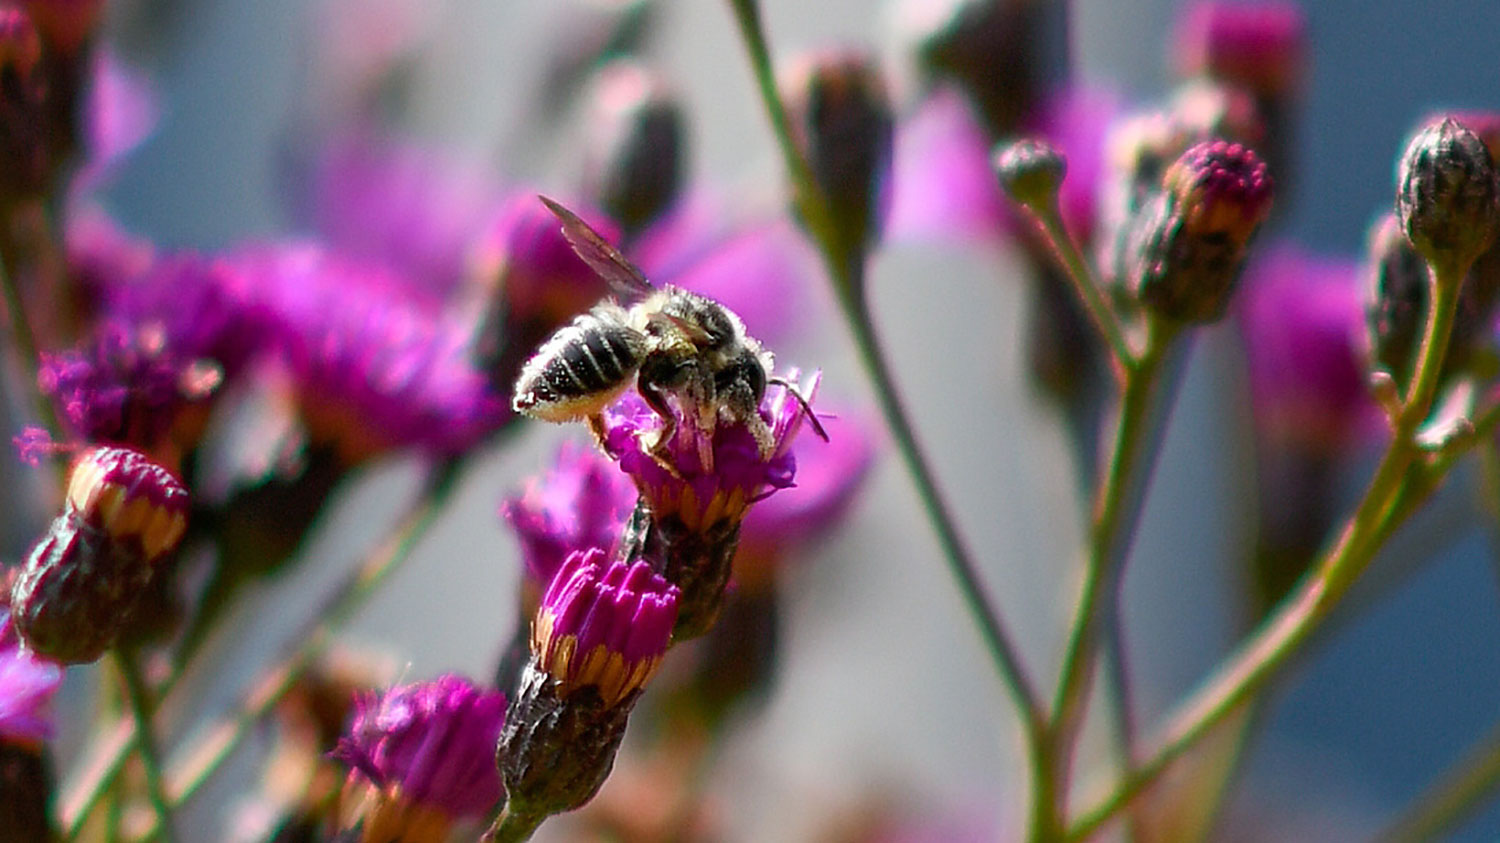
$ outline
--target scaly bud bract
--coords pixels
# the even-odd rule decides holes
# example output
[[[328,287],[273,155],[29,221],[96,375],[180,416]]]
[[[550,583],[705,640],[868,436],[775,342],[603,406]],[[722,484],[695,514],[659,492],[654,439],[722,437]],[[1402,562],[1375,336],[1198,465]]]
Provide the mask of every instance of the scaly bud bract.
[[[1500,224],[1500,177],[1484,141],[1453,118],[1447,117],[1422,127],[1409,141],[1398,165],[1396,210],[1403,229],[1416,251],[1431,263],[1455,266],[1462,271],[1490,245]]]

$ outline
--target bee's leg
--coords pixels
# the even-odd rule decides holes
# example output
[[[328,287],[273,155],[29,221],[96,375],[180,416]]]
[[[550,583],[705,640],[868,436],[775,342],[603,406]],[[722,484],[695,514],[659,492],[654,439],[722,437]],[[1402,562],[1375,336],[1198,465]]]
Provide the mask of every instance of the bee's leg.
[[[772,377],[769,382],[784,387],[792,398],[797,401],[803,413],[812,426],[816,435],[825,442],[829,441],[829,436],[805,397],[801,393],[792,382],[780,377]]]
[[[637,388],[640,395],[647,404],[661,419],[661,426],[653,433],[642,433],[641,440],[647,451],[654,461],[675,478],[681,479],[680,473],[664,455],[669,443],[676,432],[677,420],[661,391],[645,378],[641,377],[638,381]],[[650,436],[649,444],[646,437]]]
[[[587,425],[594,438],[596,445],[608,455],[610,452],[607,443],[603,417],[601,413],[588,414],[586,418]],[[612,457],[617,455],[610,454]]]
[[[769,459],[776,446],[769,426],[759,413],[759,399],[751,383],[745,380],[736,380],[726,386],[720,396],[721,411],[727,420],[742,423],[755,441],[759,458],[763,460]]]

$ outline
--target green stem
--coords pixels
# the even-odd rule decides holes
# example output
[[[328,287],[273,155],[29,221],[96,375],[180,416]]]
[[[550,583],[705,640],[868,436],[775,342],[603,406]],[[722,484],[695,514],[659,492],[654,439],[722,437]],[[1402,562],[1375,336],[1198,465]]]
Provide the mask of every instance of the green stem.
[[[1103,296],[1103,288],[1063,224],[1057,204],[1054,200],[1049,206],[1041,208],[1025,205],[1037,221],[1053,253],[1064,269],[1064,273],[1111,351],[1112,367],[1118,379],[1126,378],[1130,370],[1138,367],[1140,362],[1130,348],[1116,313]]]
[[[1089,555],[1083,585],[1074,615],[1053,704],[1049,740],[1057,800],[1051,807],[1033,806],[1033,819],[1050,810],[1055,819],[1047,824],[1061,828],[1066,812],[1066,798],[1073,751],[1081,727],[1102,631],[1117,615],[1123,564],[1144,500],[1144,491],[1164,425],[1156,412],[1170,402],[1171,388],[1161,389],[1164,361],[1180,328],[1153,318],[1145,349],[1135,365],[1127,371],[1111,455],[1094,497],[1094,514],[1089,534]],[[1129,722],[1120,722],[1121,740],[1130,746],[1134,742]],[[1175,371],[1165,379],[1175,386],[1179,379]]]
[[[170,843],[176,839],[171,820],[171,801],[168,797],[160,755],[153,732],[151,720],[154,708],[151,695],[134,654],[116,650],[115,659],[125,687],[127,704],[135,727],[134,747],[144,769],[147,795],[155,814],[156,822],[151,839],[160,839]]]
[[[264,718],[327,649],[339,629],[378,592],[381,586],[409,559],[414,548],[439,516],[457,483],[459,464],[448,461],[433,468],[424,491],[360,566],[335,588],[299,632],[292,637],[293,649],[257,677],[240,709],[210,728],[205,737],[187,753],[187,758],[173,769],[169,777],[178,805],[192,797],[239,745],[257,723]],[[119,771],[122,754],[105,752],[92,764],[100,773],[79,785],[81,794],[64,796],[62,804],[73,807],[64,812],[67,831],[64,842],[76,839],[89,812]],[[121,727],[127,736],[138,730],[127,723]],[[116,734],[111,732],[109,747],[115,746]]]
[[[512,811],[509,802],[494,823],[481,839],[483,843],[521,843],[531,838],[539,826],[546,818],[547,814],[531,814]]]
[[[957,527],[918,442],[907,411],[896,390],[891,371],[875,332],[867,305],[861,296],[846,304],[845,313],[860,360],[875,388],[875,394],[885,420],[915,486],[927,517],[935,531],[951,574],[956,581],[969,613],[979,627],[990,656],[1024,720],[1030,723],[1042,723],[1044,711],[1011,638],[1003,626],[998,609],[991,602],[971,554],[960,538]],[[858,289],[861,280],[856,278],[851,289]]]
[[[1113,816],[1160,775],[1172,761],[1259,690],[1300,647],[1342,599],[1373,558],[1381,543],[1415,507],[1410,468],[1422,452],[1414,437],[1431,410],[1458,303],[1458,282],[1468,267],[1434,266],[1432,303],[1409,395],[1396,419],[1394,436],[1365,494],[1338,539],[1291,596],[1278,607],[1252,636],[1171,716],[1154,754],[1137,769],[1123,777],[1111,795],[1084,813],[1068,830],[1067,840],[1084,839]]]
[[[1029,727],[1041,722],[1043,711],[1018,655],[980,581],[977,567],[959,538],[957,528],[937,488],[933,475],[918,446],[908,415],[895,390],[893,379],[876,337],[863,289],[864,255],[851,259],[841,252],[831,225],[829,206],[795,140],[787,113],[776,88],[771,60],[755,0],[730,0],[772,127],[795,188],[798,208],[821,252],[865,370],[873,382],[878,402],[942,547],[946,561],[959,586],[969,612],[979,626],[992,660]]]
[[[1489,800],[1500,786],[1500,726],[1496,726],[1480,746],[1474,748],[1407,808],[1377,839],[1383,843],[1415,843],[1419,841],[1439,839]]]

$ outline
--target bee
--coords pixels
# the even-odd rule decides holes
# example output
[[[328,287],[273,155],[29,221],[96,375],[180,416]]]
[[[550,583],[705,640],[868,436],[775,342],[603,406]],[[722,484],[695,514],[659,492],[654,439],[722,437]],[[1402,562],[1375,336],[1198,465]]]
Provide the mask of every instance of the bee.
[[[605,299],[554,333],[525,363],[515,385],[513,407],[519,413],[550,422],[586,420],[598,441],[603,442],[602,411],[634,382],[639,395],[663,421],[645,448],[657,462],[675,473],[663,455],[679,424],[668,399],[674,397],[684,418],[705,435],[698,438],[699,461],[705,471],[713,470],[711,435],[719,423],[742,423],[752,436],[762,459],[769,458],[775,447],[771,430],[757,409],[769,383],[782,384],[795,397],[821,439],[828,436],[804,398],[786,380],[769,376],[773,355],[747,334],[739,316],[713,299],[668,285],[658,288],[630,261],[577,215],[548,197],[539,198],[561,222],[563,234],[578,255],[624,300],[635,302],[626,308],[613,299]]]

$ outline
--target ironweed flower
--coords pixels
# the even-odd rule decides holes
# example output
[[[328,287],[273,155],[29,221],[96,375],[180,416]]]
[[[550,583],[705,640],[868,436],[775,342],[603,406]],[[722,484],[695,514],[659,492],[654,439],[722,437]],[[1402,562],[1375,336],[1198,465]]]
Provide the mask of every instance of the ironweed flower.
[[[158,568],[180,540],[186,528],[188,492],[174,475],[139,452],[124,448],[98,446],[79,457],[71,472],[63,513],[54,520],[47,534],[33,546],[10,593],[15,628],[27,646],[45,657],[66,664],[94,661],[124,632]]]
[[[347,466],[393,450],[412,447],[441,457],[462,453],[509,418],[505,404],[492,390],[486,377],[469,360],[469,331],[455,320],[432,311],[401,292],[403,281],[383,269],[306,244],[253,250],[243,257],[245,271],[258,276],[277,350],[290,375],[304,424],[314,442],[333,446]]]
[[[360,702],[348,735],[340,740],[333,754],[352,768],[348,789],[364,798],[353,806],[353,820],[359,824],[361,842],[443,843],[455,822],[483,820],[505,793],[494,760],[494,748],[505,720],[506,698],[501,692],[482,689],[460,675],[446,675],[432,681],[400,686]]]
[[[723,601],[742,520],[751,505],[780,489],[792,486],[797,463],[790,450],[806,411],[787,386],[774,385],[768,391],[759,411],[769,430],[773,448],[763,457],[753,436],[743,424],[720,424],[705,434],[684,417],[662,452],[662,462],[648,445],[662,421],[635,393],[628,393],[603,413],[604,446],[636,484],[641,499],[622,539],[618,556],[625,558],[638,554],[662,558],[664,575],[684,591],[676,636],[686,639],[707,631]],[[816,391],[819,377],[814,373],[801,391],[809,402]],[[706,448],[712,455],[712,468],[705,467],[701,457]]]
[[[1179,73],[1185,77],[1202,75],[1243,87],[1258,97],[1282,97],[1292,92],[1302,81],[1307,41],[1305,16],[1298,3],[1273,1],[1251,4],[1216,2],[1198,2],[1188,7],[1179,18],[1174,46],[1175,62]]]
[[[678,607],[679,590],[653,571],[646,561],[609,563],[601,550],[593,549],[571,555],[550,584],[532,625],[531,657],[509,710],[498,748],[498,760],[508,795],[506,813],[539,817],[579,808],[597,792],[612,767],[630,711],[641,690],[658,667],[670,641]]]

